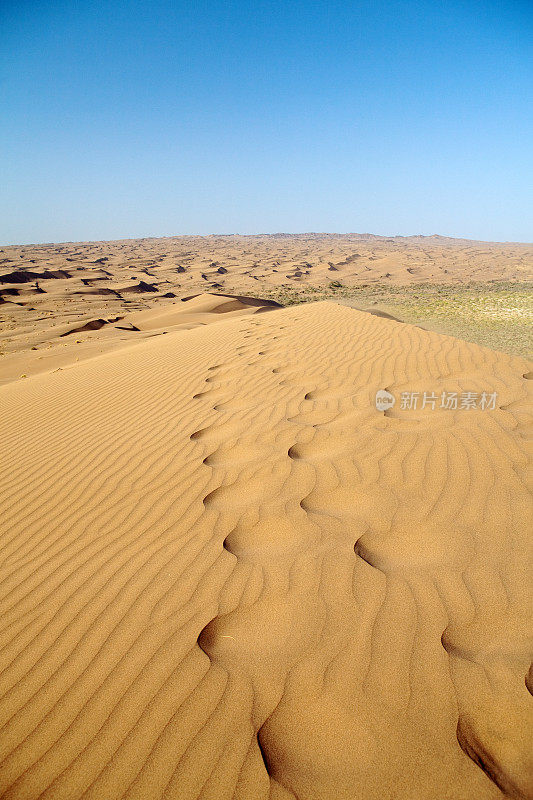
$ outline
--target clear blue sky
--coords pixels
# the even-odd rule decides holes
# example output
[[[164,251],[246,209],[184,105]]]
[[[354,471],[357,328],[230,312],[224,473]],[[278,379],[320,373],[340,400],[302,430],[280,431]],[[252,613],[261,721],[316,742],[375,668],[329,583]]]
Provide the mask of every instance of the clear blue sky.
[[[0,244],[191,234],[328,231],[393,234],[437,233],[490,240],[533,241],[533,0],[306,0],[219,0],[179,1],[0,0]]]

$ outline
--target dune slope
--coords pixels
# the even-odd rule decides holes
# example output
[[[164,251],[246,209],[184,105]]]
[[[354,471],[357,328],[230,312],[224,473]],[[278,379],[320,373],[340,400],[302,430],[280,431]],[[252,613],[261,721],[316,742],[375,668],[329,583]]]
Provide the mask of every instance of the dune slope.
[[[12,351],[4,354],[0,361],[0,384],[24,377],[63,368],[81,360],[118,349],[145,338],[218,322],[222,313],[226,319],[265,312],[280,307],[277,302],[249,297],[201,293],[149,308],[117,314],[96,317],[92,314],[77,320],[75,325],[61,323],[61,316],[56,309],[48,323],[32,331],[26,325],[10,330],[4,329],[0,317],[0,330]],[[0,333],[0,348],[3,337]]]
[[[531,501],[527,486],[531,449],[531,367],[523,360],[330,303],[319,303],[239,317],[151,338],[72,366],[0,387],[2,444],[0,522],[0,795],[7,800],[115,800],[230,800],[402,800],[532,798],[531,724],[530,561]],[[495,409],[401,408],[378,412],[373,401],[377,392],[497,392]]]

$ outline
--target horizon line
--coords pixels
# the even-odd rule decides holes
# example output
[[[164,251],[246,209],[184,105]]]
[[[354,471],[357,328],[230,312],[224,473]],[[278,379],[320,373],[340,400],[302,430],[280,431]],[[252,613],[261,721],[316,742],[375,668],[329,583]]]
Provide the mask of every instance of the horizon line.
[[[475,239],[463,236],[454,236],[436,233],[430,234],[380,234],[349,232],[307,231],[294,233],[279,231],[278,232],[242,233],[220,233],[200,234],[196,233],[136,236],[105,239],[97,239],[27,242],[23,242],[0,244],[0,253],[4,248],[15,247],[36,247],[41,246],[85,244],[152,240],[161,239],[173,239],[196,238],[200,239],[213,238],[250,238],[269,237],[273,238],[290,237],[367,237],[372,239],[385,240],[410,239],[434,239],[471,242],[475,243],[509,245],[533,245],[533,242],[513,240],[497,240]]]

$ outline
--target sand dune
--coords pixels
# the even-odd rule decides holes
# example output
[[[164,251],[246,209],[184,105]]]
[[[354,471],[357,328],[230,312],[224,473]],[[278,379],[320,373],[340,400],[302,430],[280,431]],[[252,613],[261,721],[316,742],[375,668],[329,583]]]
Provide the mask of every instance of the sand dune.
[[[376,287],[393,290],[403,287],[416,295],[419,284],[461,287],[471,284],[493,286],[495,282],[529,282],[533,276],[533,246],[527,244],[478,242],[440,237],[382,237],[367,235],[304,234],[300,235],[178,237],[118,241],[16,246],[0,248],[0,384],[67,365],[131,343],[131,332],[137,327],[146,331],[151,310],[167,331],[166,314],[173,329],[181,298],[214,294],[266,296],[270,293],[284,305],[299,294],[315,300],[313,293],[336,286],[357,290],[351,302],[358,308],[367,309],[375,303],[362,298]],[[488,306],[496,317],[519,319],[522,314],[525,340],[530,313],[512,301],[513,287],[497,308],[490,296],[476,318],[484,320]],[[432,319],[428,308],[429,320],[410,318],[411,323],[427,323],[430,329],[469,338],[468,332],[445,324],[442,319]],[[378,300],[381,312],[404,319],[402,310]],[[194,321],[190,315],[181,327],[208,322],[210,317]],[[531,353],[526,343],[512,348],[512,352]],[[487,339],[496,349],[506,349],[496,337]],[[146,326],[129,322],[139,312]],[[120,317],[126,321],[115,325],[106,322]],[[69,331],[79,332],[79,336],[62,336]],[[211,315],[216,309],[207,306],[204,313]],[[485,344],[482,334],[473,339]],[[107,324],[95,328],[98,319]],[[233,311],[244,311],[235,305]]]
[[[4,334],[4,346],[11,346],[11,352],[4,353],[0,365],[0,384],[31,375],[66,368],[81,360],[132,344],[132,337],[123,333],[138,333],[135,340],[179,330],[185,330],[219,321],[222,314],[227,319],[279,308],[279,304],[273,301],[240,296],[203,293],[181,298],[175,302],[160,304],[137,311],[130,311],[119,315],[94,318],[90,317],[81,324],[73,325],[62,320],[59,312],[52,314],[50,329],[41,323],[45,320],[40,318],[35,330],[30,330],[26,324]]]
[[[142,292],[144,283],[161,289],[165,283],[178,284],[184,289],[240,288],[247,291],[257,291],[258,282],[266,286],[320,286],[329,281],[340,280],[348,286],[381,281],[404,284],[432,281],[442,283],[466,283],[475,279],[496,280],[530,278],[533,261],[532,244],[479,242],[439,236],[387,237],[364,234],[282,234],[249,236],[188,236],[116,241],[12,246],[0,248],[0,268],[6,276],[27,273],[24,281],[54,277],[47,282],[47,290],[62,277],[72,285],[100,270],[108,277],[113,289]]]
[[[238,299],[203,296],[181,303],[189,320],[171,309],[140,309],[87,335],[102,335],[115,325],[132,324],[117,349],[0,387],[3,452],[0,503],[0,795],[7,800],[157,800],[403,800],[533,798],[530,595],[531,364],[514,357],[331,303],[318,303],[267,312]],[[394,408],[378,412],[373,399],[380,388],[394,393],[498,393],[494,409]]]

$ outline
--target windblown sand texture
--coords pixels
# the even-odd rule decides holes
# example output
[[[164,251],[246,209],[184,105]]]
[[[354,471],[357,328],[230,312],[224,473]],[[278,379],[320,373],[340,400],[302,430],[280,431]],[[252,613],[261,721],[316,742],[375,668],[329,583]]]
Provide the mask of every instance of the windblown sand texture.
[[[213,320],[160,333],[157,323],[133,344],[0,387],[2,447],[0,510],[0,796],[6,800],[393,800],[484,800],[533,797],[531,640],[531,499],[527,484],[531,453],[531,366],[521,359],[327,302],[275,310],[229,304],[225,313],[208,298],[195,299]],[[495,410],[375,410],[375,391],[497,391]]]

